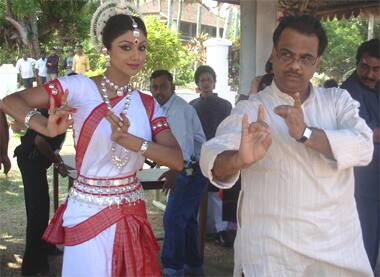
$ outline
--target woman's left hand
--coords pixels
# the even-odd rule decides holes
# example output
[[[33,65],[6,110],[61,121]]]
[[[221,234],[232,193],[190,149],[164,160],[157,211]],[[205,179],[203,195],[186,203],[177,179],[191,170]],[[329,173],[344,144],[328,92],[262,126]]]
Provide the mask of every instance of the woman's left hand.
[[[48,122],[47,128],[49,136],[52,137],[65,133],[68,128],[73,124],[73,120],[68,117],[77,110],[76,109],[69,107],[67,103],[68,92],[67,89],[61,99],[62,105],[56,109],[55,101],[54,97],[50,96],[50,102]]]
[[[120,117],[116,116],[114,113],[110,112],[106,115],[106,119],[110,122],[112,130],[112,135],[111,137],[112,141],[116,142],[116,143],[120,144],[120,140],[128,135],[128,131],[130,124],[129,120],[128,119],[124,113],[120,113]]]

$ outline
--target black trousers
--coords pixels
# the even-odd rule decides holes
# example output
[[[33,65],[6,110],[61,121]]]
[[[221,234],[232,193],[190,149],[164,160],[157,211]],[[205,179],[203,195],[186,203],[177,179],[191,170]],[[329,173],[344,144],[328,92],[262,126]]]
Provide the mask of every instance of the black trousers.
[[[34,78],[25,78],[27,79],[22,79],[24,87],[27,89],[28,88],[32,88],[33,86],[33,82]]]
[[[48,224],[50,202],[48,190],[47,173],[46,167],[41,162],[36,160],[32,160],[27,157],[21,156],[17,156],[17,162],[22,175],[24,190],[26,213],[27,218],[26,233],[26,245],[22,265],[22,275],[34,275],[42,270],[46,269],[48,265],[47,253],[49,245],[48,243],[42,240],[42,236]]]
[[[241,187],[241,178],[238,179],[238,180],[232,188],[224,190],[223,192],[222,201],[222,217],[223,221],[227,221],[236,223],[237,221],[236,215],[237,213],[237,204]]]

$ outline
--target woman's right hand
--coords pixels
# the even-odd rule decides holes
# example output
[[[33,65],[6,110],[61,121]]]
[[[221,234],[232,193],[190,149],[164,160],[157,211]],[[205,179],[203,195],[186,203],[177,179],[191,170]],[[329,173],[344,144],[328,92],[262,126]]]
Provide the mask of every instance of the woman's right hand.
[[[124,138],[128,134],[128,130],[130,125],[129,121],[125,114],[122,112],[119,117],[115,115],[115,114],[111,112],[106,115],[106,119],[110,122],[112,131],[112,135],[111,137],[112,141],[116,142],[116,143],[120,144],[121,139]]]
[[[49,114],[47,126],[48,136],[53,137],[57,136],[57,135],[65,133],[68,128],[72,125],[73,121],[70,116],[70,115],[76,111],[76,109],[69,107],[67,104],[68,91],[66,89],[65,92],[61,99],[62,106],[56,108],[54,96],[50,96],[50,101]]]

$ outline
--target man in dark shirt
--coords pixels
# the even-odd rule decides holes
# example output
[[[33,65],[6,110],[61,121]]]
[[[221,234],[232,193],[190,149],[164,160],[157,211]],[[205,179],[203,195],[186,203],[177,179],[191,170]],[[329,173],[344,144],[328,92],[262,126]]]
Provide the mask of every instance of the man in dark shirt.
[[[11,167],[11,163],[9,158],[8,156],[8,152],[9,132],[9,126],[8,126],[5,114],[2,111],[0,106],[0,170],[3,169],[3,174],[7,175]],[[0,103],[1,105],[1,101],[0,99]]]
[[[194,76],[195,82],[200,92],[200,97],[191,101],[190,103],[196,110],[200,119],[207,141],[215,136],[216,130],[219,125],[230,113],[232,109],[231,103],[224,99],[219,97],[213,91],[215,87],[216,79],[216,75],[213,69],[210,66],[204,65],[197,68]]]
[[[365,248],[373,270],[374,270],[378,254],[378,249],[380,241],[380,103],[379,99],[380,95],[380,48],[379,39],[372,39],[365,42],[359,46],[356,57],[356,71],[343,83],[341,87],[348,90],[352,97],[360,103],[359,113],[361,117],[365,119],[367,124],[373,131],[374,152],[372,162],[367,166],[354,168],[355,178],[355,197],[362,230]]]
[[[231,103],[224,99],[219,97],[214,91],[216,80],[216,75],[214,70],[209,66],[203,65],[198,67],[194,75],[195,82],[200,93],[200,97],[191,101],[190,103],[196,110],[207,140],[211,139],[215,136],[216,130],[220,123],[228,116],[229,116],[232,109]],[[209,193],[208,197],[209,207],[209,215],[214,219],[210,221],[214,223],[214,228],[218,234],[217,242],[222,244],[226,241],[225,234],[226,234],[227,222],[222,220],[222,203],[220,198],[217,193],[218,189],[209,183],[208,188]],[[233,245],[227,242],[228,246]]]
[[[25,135],[21,137],[21,144],[15,149],[14,154],[17,158],[17,162],[22,176],[23,184],[27,219],[26,238],[26,243],[21,270],[21,274],[25,276],[41,274],[46,276],[48,269],[48,254],[55,254],[59,253],[56,247],[42,240],[42,236],[48,224],[50,203],[49,196],[49,190],[47,178],[47,170],[53,162],[54,165],[62,176],[67,176],[67,171],[58,152],[64,140],[65,134],[60,135],[54,138],[45,137],[37,133],[31,129],[28,129]],[[39,110],[43,115],[47,117],[47,110]]]
[[[49,56],[48,56],[46,65],[47,67],[47,80],[48,82],[57,78],[58,76],[58,71],[59,57],[56,53],[56,49],[54,48],[52,48]]]

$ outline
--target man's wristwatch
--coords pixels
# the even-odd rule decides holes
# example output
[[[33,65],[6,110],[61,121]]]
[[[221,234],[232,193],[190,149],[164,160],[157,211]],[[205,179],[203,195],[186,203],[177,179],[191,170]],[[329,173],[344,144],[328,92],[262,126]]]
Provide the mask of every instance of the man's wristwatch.
[[[306,126],[304,130],[301,138],[297,140],[297,142],[302,143],[303,143],[307,140],[310,139],[312,133],[312,129]]]

